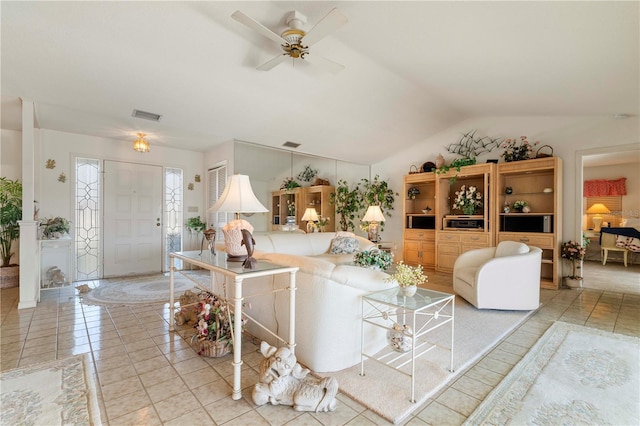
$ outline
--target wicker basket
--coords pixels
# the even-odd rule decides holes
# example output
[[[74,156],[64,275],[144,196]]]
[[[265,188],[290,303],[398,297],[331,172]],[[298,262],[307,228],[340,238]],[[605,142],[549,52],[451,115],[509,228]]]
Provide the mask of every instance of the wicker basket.
[[[199,347],[198,354],[202,356],[216,358],[224,356],[230,353],[232,349],[232,345],[229,345],[229,341],[218,341],[205,340],[197,342]]]
[[[535,159],[536,158],[543,158],[552,157],[553,155],[553,148],[549,145],[543,145],[537,150]]]
[[[410,168],[409,174],[415,174],[420,172],[417,166],[415,165],[411,165]]]

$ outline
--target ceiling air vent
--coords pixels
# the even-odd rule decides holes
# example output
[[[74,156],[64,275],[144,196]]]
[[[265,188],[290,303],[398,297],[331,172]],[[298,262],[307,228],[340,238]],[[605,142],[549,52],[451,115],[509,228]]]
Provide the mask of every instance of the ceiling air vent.
[[[288,141],[283,144],[284,147],[293,148],[297,148],[301,145],[300,143],[296,143],[289,141]]]
[[[134,109],[132,115],[134,117],[148,120],[157,122],[160,121],[161,115],[140,110]]]

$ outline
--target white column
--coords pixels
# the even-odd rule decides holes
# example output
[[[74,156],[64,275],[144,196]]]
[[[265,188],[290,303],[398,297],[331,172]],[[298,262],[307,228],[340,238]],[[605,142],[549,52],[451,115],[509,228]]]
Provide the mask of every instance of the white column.
[[[20,294],[19,309],[36,307],[39,287],[38,272],[40,267],[39,254],[37,243],[37,223],[33,219],[35,192],[35,168],[34,103],[27,99],[22,99],[22,183],[23,187],[22,204],[23,220],[19,222],[20,226]]]

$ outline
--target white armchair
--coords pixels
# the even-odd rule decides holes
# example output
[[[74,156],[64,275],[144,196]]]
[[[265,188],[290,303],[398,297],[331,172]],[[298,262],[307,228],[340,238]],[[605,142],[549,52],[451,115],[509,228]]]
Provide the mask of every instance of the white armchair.
[[[454,264],[453,279],[453,288],[455,292],[479,309],[526,310],[538,309],[540,297],[540,282],[542,249],[535,247],[530,247],[525,244],[511,241],[504,241],[494,247],[471,250],[460,255]]]

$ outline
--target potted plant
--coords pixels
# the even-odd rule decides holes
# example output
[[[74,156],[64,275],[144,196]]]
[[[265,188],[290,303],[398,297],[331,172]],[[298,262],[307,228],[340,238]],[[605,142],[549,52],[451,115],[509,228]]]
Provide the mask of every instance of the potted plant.
[[[535,157],[534,152],[534,147],[540,143],[537,141],[532,144],[527,140],[527,136],[521,136],[519,140],[514,138],[512,139],[507,139],[502,143],[501,147],[506,149],[501,155],[507,163],[508,162],[526,160]]]
[[[329,216],[323,217],[324,216],[319,216],[316,225],[319,232],[324,232],[325,228],[329,223],[330,222],[330,218]]]
[[[578,269],[582,270],[582,263],[586,250],[578,241],[574,241],[563,242],[561,249],[561,258],[571,261],[572,267],[572,271],[571,275],[565,278],[566,285],[572,288],[581,287],[583,278],[579,273]]]
[[[60,217],[55,217],[51,218],[45,218],[40,224],[42,235],[44,239],[56,239],[64,237],[69,235],[70,229],[70,223],[67,219]]]
[[[399,195],[399,194],[390,189],[387,182],[380,179],[377,174],[372,181],[365,178],[361,179],[362,185],[361,195],[364,203],[361,207],[366,207],[374,205],[378,205],[384,214],[391,216],[390,210],[394,209],[393,205],[395,201],[395,197]],[[369,230],[369,223],[363,220],[360,227],[367,233]],[[382,232],[384,229],[384,222],[380,222],[379,226]]]
[[[359,266],[372,269],[376,269],[380,270],[385,271],[390,267],[393,261],[391,254],[385,251],[378,249],[374,249],[370,250],[366,250],[361,252],[357,252],[354,256],[354,262]]]
[[[514,211],[519,212],[523,212],[528,205],[528,202],[523,200],[518,200],[513,203],[513,207]]]
[[[20,229],[18,221],[22,219],[22,184],[17,180],[11,180],[4,177],[0,177],[0,254],[2,261],[0,269],[0,288],[19,286],[19,266],[10,262],[13,255],[12,248],[13,241],[19,238]]]
[[[284,179],[280,187],[281,190],[290,191],[296,188],[300,187],[300,184],[294,179],[291,177],[289,177]]]
[[[415,199],[417,195],[421,194],[420,193],[419,189],[417,187],[413,186],[408,189],[408,197],[411,199]]]
[[[413,266],[407,265],[400,261],[396,266],[395,272],[385,279],[386,282],[397,282],[403,295],[409,297],[413,296],[417,290],[417,286],[429,281],[428,280],[428,276],[424,275],[422,265]]]
[[[344,180],[339,180],[336,188],[336,192],[330,194],[330,203],[335,205],[335,212],[340,218],[340,229],[343,231],[354,230],[355,226],[353,222],[355,215],[362,207],[362,200],[359,189],[359,184],[356,184],[355,188],[349,189],[348,183]]]
[[[195,233],[202,232],[204,231],[206,227],[205,223],[201,221],[200,216],[195,216],[197,217],[191,217],[187,219],[186,226],[190,231]]]

